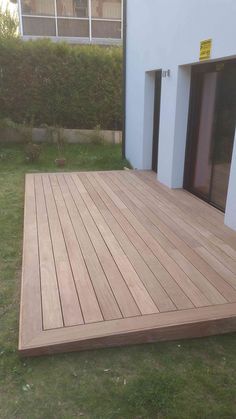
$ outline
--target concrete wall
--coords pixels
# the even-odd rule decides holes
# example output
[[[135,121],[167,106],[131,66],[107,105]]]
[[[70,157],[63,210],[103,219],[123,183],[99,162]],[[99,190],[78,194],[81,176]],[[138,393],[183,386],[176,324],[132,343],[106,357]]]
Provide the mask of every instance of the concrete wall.
[[[90,143],[103,142],[109,144],[122,144],[122,132],[120,131],[98,130],[100,131],[92,130],[62,129],[61,129],[61,134],[64,140],[69,144],[86,144]],[[57,139],[57,135],[56,131],[45,129],[47,128],[33,128],[32,130],[29,128],[21,128],[19,127],[15,129],[13,128],[0,128],[0,142],[9,143],[22,143],[30,139],[36,143],[56,143]]]
[[[211,61],[236,58],[236,27],[235,23],[236,9],[236,0],[147,0],[127,0],[127,51],[126,130],[126,156],[134,167],[140,169],[151,169],[151,159],[152,129],[153,105],[153,79],[152,72],[159,69],[170,70],[170,76],[162,79],[159,144],[158,179],[169,187],[178,188],[183,186],[183,179],[188,113],[190,85],[190,75],[191,65],[199,63],[200,41],[210,38],[213,40]],[[233,157],[232,169],[227,208],[227,214],[232,211],[232,185],[236,183],[236,151]],[[227,215],[227,220],[236,219],[236,214],[231,216]]]
[[[233,229],[236,230],[236,134],[235,137],[233,154],[229,184],[229,193],[228,193],[226,209],[225,220],[226,225],[227,225]]]

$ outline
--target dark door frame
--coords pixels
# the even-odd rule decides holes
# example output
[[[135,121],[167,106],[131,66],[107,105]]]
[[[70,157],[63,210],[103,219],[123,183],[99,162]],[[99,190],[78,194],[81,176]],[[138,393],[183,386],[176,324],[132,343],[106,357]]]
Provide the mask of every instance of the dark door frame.
[[[158,167],[158,158],[159,140],[159,136],[160,116],[161,94],[162,70],[158,70],[156,71],[155,72],[155,77],[154,98],[154,106],[153,127],[153,133],[152,154],[152,170],[157,173]]]

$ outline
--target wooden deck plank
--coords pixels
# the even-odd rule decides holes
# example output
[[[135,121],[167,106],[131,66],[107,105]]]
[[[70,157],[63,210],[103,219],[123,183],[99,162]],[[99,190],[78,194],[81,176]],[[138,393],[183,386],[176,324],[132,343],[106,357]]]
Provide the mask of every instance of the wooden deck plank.
[[[144,181],[146,185],[154,190],[154,192],[160,191],[161,195],[167,198],[168,201],[173,202],[186,214],[190,214],[194,216],[195,220],[201,224],[206,230],[210,230],[215,236],[220,238],[228,243],[228,245],[232,246],[234,250],[234,256],[236,249],[236,241],[234,232],[224,224],[223,220],[224,218],[223,214],[218,210],[212,207],[208,204],[191,194],[187,191],[180,189],[174,190],[170,189],[159,183],[157,183],[154,175],[146,172],[134,172],[134,176]]]
[[[38,240],[40,258],[40,268],[41,288],[42,298],[43,320],[43,325],[44,329],[50,329],[64,326],[63,317],[62,312],[56,272],[52,244],[50,234],[47,212],[41,177],[37,176],[35,180],[36,206],[37,210]]]
[[[185,294],[172,277],[162,265],[158,259],[155,255],[149,248],[145,242],[132,225],[128,221],[123,215],[119,209],[117,212],[117,208],[110,197],[108,198],[109,195],[105,192],[106,190],[106,186],[103,182],[103,194],[99,185],[99,181],[102,182],[101,178],[97,180],[95,175],[91,174],[93,175],[89,175],[89,179],[91,179],[97,191],[101,192],[106,204],[108,199],[108,207],[113,215],[123,227],[125,232],[129,235],[130,239],[135,245],[144,258],[146,262],[151,268],[153,272],[159,281],[163,288],[170,297],[176,306],[180,309],[191,308],[193,305]]]
[[[152,217],[153,224],[150,224],[146,218],[146,222],[150,227],[149,231],[156,237],[160,236],[162,239],[162,243],[164,243],[164,237],[165,239],[165,249],[172,250],[171,244],[183,254],[211,283],[230,303],[236,301],[236,297],[235,286],[235,280],[232,281],[233,287],[229,285],[227,281],[223,279],[223,277],[218,274],[218,265],[213,264],[213,267],[206,261],[197,253],[196,248],[193,249],[187,244],[177,235],[175,227],[171,229],[170,225],[166,224],[156,215],[154,220]]]
[[[216,270],[217,270],[221,277],[225,279],[235,290],[236,287],[236,275],[234,274],[216,259],[206,248],[202,247],[198,247],[196,250],[206,262]]]
[[[184,310],[180,310],[176,312],[159,313],[147,316],[139,316],[132,318],[120,319],[108,322],[94,323],[87,325],[75,326],[70,328],[56,329],[44,332],[39,338],[35,337],[34,342],[47,340],[49,336],[53,337],[53,343],[60,342],[63,334],[64,340],[68,339],[72,339],[75,332],[78,334],[75,338],[92,338],[107,334],[112,335],[116,333],[131,332],[136,330],[140,331],[152,327],[159,327],[174,326],[179,324],[202,321],[209,321],[222,318],[230,317],[234,317],[236,322],[235,314],[236,310],[236,303],[227,304],[218,306],[213,306]]]
[[[70,351],[74,351],[90,349],[148,342],[163,341],[209,336],[217,334],[232,333],[236,328],[236,303],[217,306],[206,307],[199,309],[181,310],[174,313],[170,312],[146,316],[142,316],[95,324],[83,325],[75,327],[51,330],[43,333],[32,341],[30,346],[20,349],[23,355],[33,356]]]
[[[87,323],[102,321],[103,317],[94,291],[78,242],[61,192],[59,185],[61,176],[51,175],[50,178],[52,189],[55,199],[61,224],[71,266],[72,269],[78,296],[81,306],[84,322]]]
[[[24,355],[36,355],[154,341],[204,336],[236,331],[236,235],[224,226],[222,214],[183,191],[170,190],[157,182],[152,174],[134,171],[119,171],[115,172],[37,174],[27,175],[25,189],[24,239],[20,319],[19,350]]]
[[[199,212],[202,218],[209,219],[211,224],[216,225],[215,223],[222,225],[223,221],[223,216],[222,212],[213,207],[208,205],[205,201],[201,200],[194,195],[183,189],[171,189],[157,181],[157,185],[155,184],[157,180],[157,175],[150,171],[135,171],[134,175],[138,177],[151,187],[154,191],[161,190],[163,194],[163,196],[167,197],[169,196],[173,197],[174,201],[178,200],[178,204],[183,210],[185,210],[191,214],[195,214],[199,216]]]
[[[121,311],[122,315],[125,317],[140,315],[139,309],[132,295],[111,254],[108,249],[104,240],[97,226],[77,189],[75,184],[71,184],[73,188],[73,195],[76,200],[77,206],[79,210],[82,219],[90,237],[90,238],[107,278]]]
[[[33,175],[27,175],[25,179],[25,195],[24,218],[24,229],[23,248],[24,246],[22,269],[21,290],[20,313],[19,345],[23,347],[37,335],[38,331],[42,329],[42,318],[41,295],[39,260],[38,248],[37,229],[36,206],[35,198],[34,177]]]
[[[78,241],[80,245],[85,262],[88,269],[99,304],[105,320],[111,320],[123,317],[116,300],[114,296],[106,276],[100,263],[97,255],[82,220],[81,215],[78,209],[78,197],[76,188],[70,176],[60,180],[61,189],[71,218]]]
[[[173,219],[173,214],[169,213],[169,217],[167,217],[166,212],[168,215],[168,211],[166,208],[167,204],[160,207],[160,210],[152,205],[150,206],[151,210],[155,209],[155,213],[158,213],[158,217],[162,219],[166,222],[172,221],[172,228],[177,229],[178,231],[178,227],[173,226],[173,223],[177,223],[181,228],[179,233],[187,242],[191,246],[193,240],[189,241],[189,236],[194,237],[195,244],[192,245],[194,249],[198,254],[198,248],[204,246],[207,251],[211,253],[214,258],[210,258],[210,266],[214,267],[219,262],[234,273],[236,273],[236,266],[235,261],[231,259],[228,255],[222,252],[222,249],[219,249],[205,238],[200,236],[191,226],[184,222],[184,219],[178,222],[176,218]],[[183,230],[185,228],[186,232],[183,237]],[[215,258],[217,263],[212,264]],[[147,200],[145,197],[145,203]],[[152,213],[150,217],[153,217]],[[224,270],[224,267],[221,268]],[[161,197],[158,198],[161,199]]]
[[[106,245],[106,244],[98,228],[76,187],[75,183],[71,181],[71,186],[73,189],[73,196],[76,201],[77,206],[80,213],[81,218],[83,221],[90,238],[107,279],[108,283],[110,286],[113,292],[122,314],[125,317],[140,315],[140,312],[137,305],[114,260]]]
[[[117,183],[123,190],[119,189],[119,195],[122,199],[128,206],[122,211],[131,224],[139,231],[146,243],[154,253],[165,268],[175,280],[195,306],[198,307],[208,306],[210,303],[206,296],[195,285],[191,280],[179,266],[166,251],[162,248],[163,243],[159,244],[159,235],[154,239],[151,233],[152,225],[148,226],[148,225],[145,221],[145,216],[139,210],[135,205],[134,200],[136,203],[136,198],[129,192],[129,197],[124,193],[125,187],[119,183],[118,179],[111,178],[109,181],[111,187],[113,184],[112,179],[116,185]]]
[[[186,242],[190,247],[192,246],[195,252],[199,254],[199,248],[204,246],[207,252],[210,252],[209,257],[210,262],[209,263],[209,267],[215,268],[215,266],[221,264],[223,271],[225,266],[226,267],[231,269],[235,272],[235,262],[229,257],[225,254],[218,250],[220,249],[215,250],[210,243],[205,240],[200,238],[200,242],[196,237],[197,234],[193,231],[183,232],[183,229],[179,229],[175,224],[173,220],[169,217],[167,217],[163,210],[164,209],[160,210],[155,207],[156,219],[159,224],[161,218],[167,225],[169,225],[174,232],[182,238],[182,240]],[[195,239],[189,238],[195,236]],[[151,217],[155,217],[152,214]],[[201,256],[203,255],[198,254]]]
[[[97,200],[100,199],[100,210],[104,217],[108,225],[113,233],[117,239],[120,245],[132,264],[137,273],[138,272],[141,279],[149,293],[152,297],[160,312],[161,311],[169,311],[177,309],[175,305],[172,301],[165,290],[161,287],[155,276],[149,267],[144,261],[140,254],[132,242],[125,233],[111,212],[107,210],[105,205],[101,199],[101,195],[103,196],[98,184],[96,184],[95,188],[91,185],[94,185],[93,180],[90,176],[87,181],[83,175],[82,179],[92,198]],[[90,185],[88,180],[92,183]]]
[[[198,223],[196,222],[196,218],[180,210],[176,205],[171,203],[171,201],[164,198],[161,194],[157,193],[156,192],[155,197],[152,192],[148,186],[143,182],[139,180],[137,183],[135,176],[131,175],[129,178],[129,182],[141,193],[145,193],[145,197],[147,197],[149,203],[149,207],[152,208],[157,206],[166,214],[172,219],[183,229],[193,237],[194,237],[196,241],[206,247],[223,263],[227,263],[236,274],[236,265],[235,260],[232,260],[232,255],[234,254],[234,250],[229,246],[225,248],[225,243],[220,239],[207,230],[207,227],[203,227]]]
[[[71,175],[90,213],[95,221],[98,228],[107,244],[108,247],[128,286],[131,291],[134,298],[142,314],[150,314],[158,312],[158,310],[151,297],[147,291],[135,270],[126,255],[123,251],[115,237],[110,230],[84,186],[77,175]]]
[[[138,196],[141,201],[140,208],[145,212],[146,215],[151,221],[154,225],[156,224],[158,225],[160,219],[163,221],[175,231],[181,238],[182,236],[182,229],[178,229],[178,228],[172,219],[171,219],[164,214],[163,211],[159,211],[156,206],[150,205],[151,210],[149,210],[149,205],[147,209],[146,207],[146,203],[148,199],[146,196],[143,196],[134,192],[135,196],[137,197]],[[223,280],[219,281],[219,278],[217,278],[217,274],[209,277],[206,275],[207,280],[206,283],[210,280],[210,281],[214,286],[216,282],[216,288],[218,289],[217,285],[221,284],[221,288],[223,291],[227,291],[227,285]],[[194,244],[193,248],[194,252],[195,252],[201,256],[199,253],[199,246],[197,247],[196,248]],[[191,246],[191,242],[187,241],[187,245]],[[198,261],[198,266],[197,268],[201,270],[199,263],[199,259]],[[210,288],[209,291],[211,295],[211,286],[209,285]],[[190,258],[191,263],[192,265],[192,258]],[[229,289],[228,291],[232,292],[232,288],[231,290]],[[232,298],[235,293],[233,291]],[[158,231],[157,233],[156,231],[157,236],[159,235]],[[203,283],[205,287],[205,280]],[[224,258],[227,258],[226,254]],[[203,275],[205,274],[202,271]],[[144,211],[144,207],[145,207],[145,211]],[[210,262],[210,266],[212,266],[211,264]],[[137,202],[137,198],[136,201],[134,202]],[[154,211],[155,208],[155,213]],[[214,268],[215,264],[213,267]]]
[[[191,271],[192,273],[190,275],[193,281],[204,293],[209,298],[212,303],[223,303],[222,297],[219,292],[215,289],[210,281],[208,281],[208,276],[206,276],[204,280],[204,275],[199,271],[195,267],[192,263],[191,258],[189,259],[184,257],[180,254],[179,249],[172,251],[171,248],[170,253],[182,269],[183,269],[188,276]],[[149,198],[152,198],[152,195],[142,193],[140,187],[139,191],[133,190],[134,195],[140,199],[142,203],[140,207],[145,213],[154,225],[158,217],[156,216],[157,208],[159,202],[155,201],[156,205],[148,202]],[[166,214],[163,215],[158,212],[158,215],[168,223],[169,223],[169,218],[166,217]],[[172,226],[176,219],[173,213],[172,218]],[[194,250],[198,251],[194,245]],[[133,183],[131,180],[131,186]]]
[[[43,186],[44,188],[45,198],[48,215],[55,261],[55,264],[59,286],[64,322],[66,326],[70,326],[84,323],[83,318],[77,294],[73,276],[63,235],[52,190],[50,184],[48,175],[42,175]]]
[[[165,197],[166,195],[168,199],[173,199],[180,208],[184,211],[188,212],[196,217],[199,222],[202,222],[204,226],[207,226],[207,229],[212,229],[212,232],[221,238],[229,244],[236,250],[236,241],[234,231],[224,224],[224,215],[221,211],[214,208],[207,203],[203,201],[189,192],[185,190],[181,189],[173,190],[168,188],[161,184],[156,182],[156,176],[152,174],[151,176],[146,172],[142,172],[141,177],[140,176],[140,172],[135,172],[134,174],[144,180],[146,184],[150,185],[154,190],[154,191],[159,188]]]
[[[146,203],[148,202],[148,197],[140,192],[141,193],[134,192],[136,196],[138,196],[141,201],[142,201],[144,206],[145,206],[145,213],[147,214],[151,221],[155,223],[156,218],[157,218],[154,212],[154,211],[157,212],[158,211],[154,205],[155,204],[147,204],[148,206],[148,210],[146,207]],[[171,219],[171,215],[169,213],[169,218],[164,213],[163,208],[161,211],[162,213],[158,212],[158,217],[161,217],[165,222],[169,223],[169,219],[170,217]],[[172,227],[174,222],[178,223],[177,219],[172,215],[173,220],[172,221]],[[208,249],[207,245],[208,245],[207,241],[205,239],[203,242],[206,248]],[[199,253],[199,249],[194,246],[194,250],[198,253]],[[190,234],[194,235],[194,231],[189,229]],[[228,260],[227,254],[223,257],[227,260]],[[204,280],[203,284],[204,286],[208,284]],[[181,222],[180,227],[183,228],[183,222]],[[212,250],[211,245],[211,243],[209,246],[211,251]],[[168,210],[164,211],[168,214]],[[181,231],[179,233],[181,236]],[[199,279],[201,278],[198,275]],[[201,239],[200,242],[202,243]],[[188,267],[191,268],[191,267],[192,266]],[[208,290],[211,291],[211,289]],[[158,201],[157,204],[158,206]],[[196,232],[195,235],[196,237]]]

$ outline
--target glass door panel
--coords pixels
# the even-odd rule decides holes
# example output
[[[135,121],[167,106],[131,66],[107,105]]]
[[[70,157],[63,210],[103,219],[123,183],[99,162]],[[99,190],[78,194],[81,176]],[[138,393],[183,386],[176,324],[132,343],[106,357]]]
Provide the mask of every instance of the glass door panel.
[[[236,112],[236,60],[203,65],[193,67],[189,122],[188,142],[186,154],[185,179],[184,184],[186,189],[215,206],[224,211],[226,204],[231,163],[235,132]]]
[[[215,205],[224,210],[226,205],[228,187],[234,139],[235,132],[236,110],[236,65],[234,66],[230,66],[225,68],[221,75],[221,81],[219,87],[218,100],[216,110],[216,126],[214,136],[214,161],[212,177],[211,194],[210,199]]]
[[[193,181],[193,188],[201,195],[205,197],[209,197],[211,181],[212,167],[212,136],[214,125],[217,81],[218,73],[214,72],[210,73],[203,74],[202,93],[200,108],[200,115],[199,130],[197,140],[195,167]]]

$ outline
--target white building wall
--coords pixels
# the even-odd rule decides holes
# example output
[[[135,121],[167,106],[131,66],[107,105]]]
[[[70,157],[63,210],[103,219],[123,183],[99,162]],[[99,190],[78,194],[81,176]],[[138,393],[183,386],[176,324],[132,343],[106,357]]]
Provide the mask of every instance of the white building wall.
[[[200,41],[211,38],[213,42],[211,58],[212,61],[236,57],[236,27],[235,23],[236,13],[236,0],[127,0],[127,64],[126,75],[127,79],[126,102],[126,155],[135,169],[151,169],[151,159],[152,129],[153,97],[150,93],[151,79],[151,72],[159,69],[170,70],[170,77],[162,79],[161,109],[160,114],[159,146],[158,179],[169,187],[179,188],[183,186],[184,163],[187,127],[190,84],[190,66],[195,63],[199,63]],[[236,182],[236,168],[234,182],[231,175],[227,208],[227,220],[232,219],[228,212],[232,212],[231,196],[233,186]],[[236,166],[236,152],[234,152],[232,168]],[[232,217],[236,219],[236,213]],[[227,223],[232,225],[231,221]]]
[[[226,207],[225,221],[226,225],[227,225],[233,229],[236,230],[236,134],[235,136],[234,147],[233,154],[229,184],[229,190]]]

